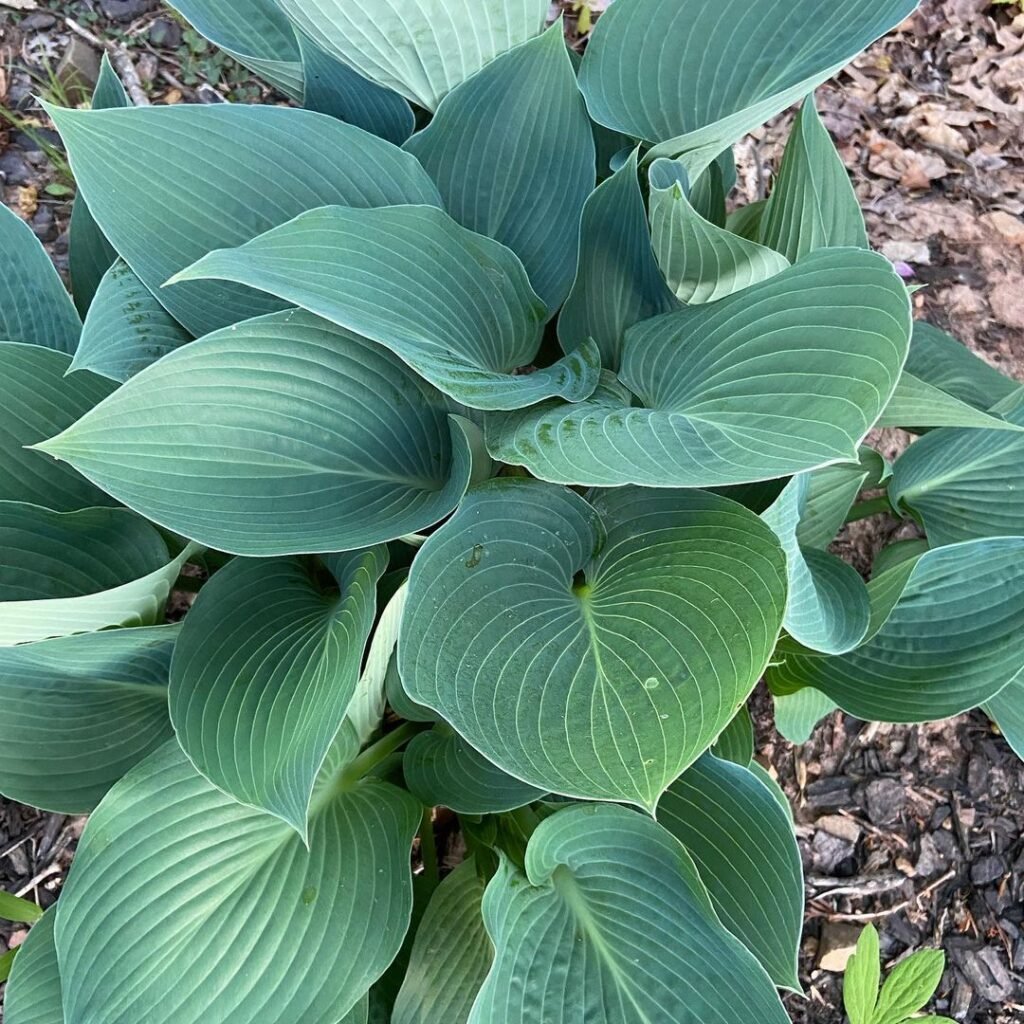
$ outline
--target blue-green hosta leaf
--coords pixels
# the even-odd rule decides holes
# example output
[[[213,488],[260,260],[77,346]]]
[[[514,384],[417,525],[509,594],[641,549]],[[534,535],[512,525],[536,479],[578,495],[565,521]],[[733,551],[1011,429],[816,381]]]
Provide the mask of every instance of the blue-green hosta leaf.
[[[649,212],[652,245],[666,282],[677,298],[685,303],[696,304],[715,301],[775,276],[791,265],[789,259],[772,249],[748,240],[706,219],[694,208],[687,194],[687,175],[682,163],[659,158],[651,166]]]
[[[622,807],[591,805],[565,808],[542,822],[529,841],[524,874],[506,860],[486,890],[483,902],[484,922],[496,948],[494,963],[471,1013],[468,1024],[519,1024],[542,1021],[554,1024],[679,1024],[683,1021],[715,1021],[719,1024],[784,1024],[788,1019],[765,971],[740,941],[721,927],[690,857],[670,833],[651,819]]]
[[[274,559],[235,559],[204,586],[186,619],[171,667],[170,711],[179,742],[197,769],[222,791],[246,805],[277,816],[306,838],[308,806],[318,771],[340,727],[358,681],[363,654],[375,614],[375,587],[387,564],[386,548],[382,546],[324,559],[323,565],[298,557]]]
[[[307,210],[331,204],[365,207],[409,203],[440,203],[435,186],[414,158],[386,142],[327,115],[292,108],[252,105],[218,104],[138,108],[129,110],[83,111],[51,108],[50,113],[61,132],[77,182],[102,230],[128,265],[177,320],[196,336],[277,309],[283,304],[253,291],[219,283],[194,283],[162,289],[166,280],[211,250],[241,244]]]
[[[895,462],[889,492],[893,506],[911,510],[922,520],[931,546],[936,547],[979,537],[1024,535],[1024,435],[1000,430],[946,428],[930,432],[916,441]],[[1009,417],[1019,425],[1024,425],[1024,408]]]
[[[0,340],[37,345],[66,353],[74,353],[81,331],[81,321],[73,303],[48,255],[28,224],[7,207],[0,204]]]
[[[344,759],[331,758],[321,777],[310,818],[308,851],[295,831],[278,819],[235,802],[198,775],[173,741],[136,767],[107,796],[89,820],[61,898],[55,929],[67,1019],[95,1024],[224,1024],[334,1024],[358,1003],[398,952],[409,924],[411,905],[410,847],[421,815],[418,803],[407,794],[372,777],[353,783],[344,774]]]
[[[179,12],[202,35],[291,98],[301,101],[303,97],[303,72],[298,44],[292,27],[276,0],[170,0],[169,5]]]
[[[167,311],[124,261],[118,258],[109,268],[100,282],[85,318],[81,339],[70,368],[75,371],[84,369],[121,383],[163,356],[191,340],[191,336]]]
[[[512,373],[537,355],[546,308],[533,291],[520,260],[502,244],[464,228],[436,207],[408,205],[374,209],[335,207],[312,210],[236,249],[214,251],[175,277],[174,281],[218,278],[261,289],[386,346],[439,389],[469,407],[487,409],[519,408],[556,395],[576,402],[592,394],[597,382],[600,358],[592,342],[550,367],[517,376]]]
[[[73,511],[88,507],[111,504],[113,500],[69,467],[26,448],[64,429],[110,394],[114,387],[111,383],[90,373],[66,377],[71,361],[66,354],[34,345],[0,342],[0,501],[21,501],[61,511]]]
[[[169,625],[99,631],[0,650],[0,791],[10,799],[60,813],[77,814],[91,811],[115,782],[173,735],[167,711],[168,670],[179,626]]]
[[[837,709],[838,705],[824,694],[812,687],[805,687],[792,693],[773,694],[774,708],[774,722],[779,733],[788,741],[795,744],[801,744],[808,741],[818,723],[831,712]]]
[[[278,4],[292,19],[297,27],[327,52],[380,85],[392,89],[419,106],[435,111],[444,96],[499,55],[542,32],[549,5],[547,0],[508,0],[495,4],[481,4],[476,0],[313,0],[278,0]]]
[[[304,104],[307,108],[331,115],[399,145],[408,139],[415,127],[414,113],[405,99],[393,91],[385,89],[370,81],[348,66],[334,59],[300,32],[297,40],[301,51],[304,83]]]
[[[570,288],[575,270],[581,211],[595,184],[595,151],[591,124],[577,87],[559,19],[545,34],[503,55],[451,92],[442,102],[429,126],[412,138],[404,147],[418,158],[439,187],[447,211],[463,226],[502,242],[521,258],[533,287],[552,314],[561,306]]]
[[[592,338],[598,345],[604,366],[613,371],[619,368],[625,330],[641,321],[676,308],[678,304],[666,284],[654,256],[646,214],[637,176],[637,153],[634,149],[623,165],[591,194],[583,208],[580,231],[579,258],[575,280],[558,320],[558,335],[563,351],[570,352]]]
[[[396,656],[392,658],[387,670],[385,682],[387,701],[394,712],[403,719],[411,721],[424,722],[434,722],[438,721],[438,715],[432,710],[413,701],[406,692],[400,675]]]
[[[395,1002],[390,1024],[467,1024],[473,1003],[493,961],[493,947],[484,927],[481,908],[485,887],[472,857],[457,866],[441,883],[432,896],[416,933],[407,972]]]
[[[820,250],[767,281],[711,304],[686,308],[639,323],[627,332],[620,377],[627,389],[602,386],[591,400],[571,405],[552,401],[518,412],[486,417],[485,430],[489,452],[496,460],[525,466],[543,480],[600,486],[716,487],[769,479],[856,458],[857,445],[880,414],[896,385],[910,338],[910,307],[906,289],[883,256],[856,249]]]
[[[573,796],[626,801],[652,809],[664,789],[716,739],[755,684],[775,644],[785,602],[784,558],[772,531],[751,513],[727,499],[699,492],[653,492],[630,488],[607,492],[590,504],[571,491],[536,481],[499,479],[470,490],[454,517],[428,539],[412,565],[409,598],[399,646],[399,670],[411,698],[440,712],[476,749],[509,773],[542,789]]]
[[[840,654],[853,649],[863,640],[868,630],[870,613],[868,593],[862,578],[854,568],[825,550],[802,546],[798,537],[799,526],[809,494],[813,473],[802,473],[793,477],[780,496],[761,516],[778,537],[786,553],[789,586],[784,628],[793,639],[810,649],[827,654]]]
[[[190,343],[142,371],[64,433],[42,446],[154,521],[223,551],[258,556],[356,549],[422,529],[453,510],[470,479],[469,423],[449,419],[450,404],[387,350],[301,311],[286,311],[249,321]]]
[[[872,576],[876,576],[909,560],[915,559],[928,550],[929,544],[925,538],[913,538],[906,540],[898,541],[883,548],[874,559],[871,569]]]
[[[995,723],[1009,745],[1020,759],[1024,760],[1024,678],[1017,678],[1005,687],[997,694],[984,703],[983,709]]]
[[[847,246],[868,249],[869,245],[863,215],[847,170],[817,112],[813,95],[805,99],[795,120],[771,194],[760,222],[760,242],[785,255],[792,263],[818,248]]]
[[[509,775],[490,762],[447,725],[437,725],[430,731],[419,734],[410,742],[404,753],[403,766],[406,783],[410,791],[427,806],[445,806],[460,814],[484,814],[509,811],[541,799],[544,792]]]
[[[791,820],[770,785],[743,766],[705,754],[668,788],[658,804],[656,819],[682,843],[694,861],[721,922],[755,954],[777,986],[798,991],[797,959],[803,920],[803,868]]]
[[[57,910],[54,906],[31,929],[28,936],[18,949],[18,954],[4,993],[4,1020],[9,1024],[65,1024],[61,1000],[61,984],[54,940],[54,923]]]
[[[749,765],[754,756],[755,742],[753,723],[747,705],[743,705],[718,737],[710,750],[715,756],[745,766]]]
[[[1021,383],[999,372],[950,335],[923,321],[915,321],[912,342],[906,365],[907,370],[921,380],[981,410],[988,410],[1020,389]]]
[[[156,623],[181,568],[196,549],[190,544],[173,558],[161,534],[150,524],[122,508],[92,508],[62,514],[24,503],[0,502],[0,548],[5,554],[0,571],[0,647],[120,626]]]
[[[931,428],[940,427],[985,428],[990,430],[1021,431],[1023,427],[985,412],[965,402],[951,394],[914,376],[905,369],[901,375],[894,394],[876,424],[877,427]]]
[[[80,315],[84,319],[103,276],[117,258],[117,253],[100,230],[82,197],[76,197],[72,210],[68,233],[69,247],[68,266],[71,280],[73,299]],[[121,81],[111,65],[108,54],[104,52],[101,61],[99,78],[91,100],[91,109],[127,108],[129,100]]]
[[[894,567],[872,581],[872,592],[891,578],[897,580],[896,600],[878,630],[869,629],[869,641],[854,651],[835,657],[787,656],[784,663],[769,669],[769,684],[784,690],[812,685],[854,716],[867,720],[914,722],[945,718],[988,701],[1020,674],[1024,665],[1024,538],[1005,537],[970,541],[929,550],[917,559]]]
[[[797,530],[797,539],[803,547],[825,549],[834,540],[860,491],[881,486],[889,476],[890,468],[885,459],[875,450],[867,446],[861,446],[857,461],[836,464],[816,470],[809,475],[809,481]]]
[[[728,0],[712,5],[700,0],[616,0],[595,27],[580,71],[580,86],[595,121],[651,143],[661,143],[648,156],[684,156],[694,175],[708,165],[721,151],[832,76],[872,42],[913,12],[917,0],[864,0],[851,9],[828,0],[767,0],[752,11],[748,0]]]
[[[729,230],[743,238],[753,241],[759,241],[761,234],[761,224],[767,204],[767,199],[749,203],[730,212],[727,216],[725,225]]]

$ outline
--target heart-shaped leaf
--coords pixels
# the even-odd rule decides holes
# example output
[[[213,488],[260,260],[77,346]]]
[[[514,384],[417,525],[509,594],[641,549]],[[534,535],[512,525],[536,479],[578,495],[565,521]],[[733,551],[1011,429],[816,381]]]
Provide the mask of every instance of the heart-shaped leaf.
[[[484,409],[518,408],[557,395],[574,402],[589,396],[596,386],[600,360],[594,344],[585,345],[550,367],[514,377],[513,371],[533,360],[539,347],[546,308],[533,291],[520,260],[503,245],[460,226],[445,213],[435,207],[410,205],[370,210],[334,207],[311,211],[237,249],[212,252],[172,280],[222,279],[258,288],[383,344],[438,388],[467,406]]]
[[[401,676],[412,699],[439,711],[472,745],[505,771],[542,789],[574,796],[627,801],[652,809],[665,788],[714,741],[752,689],[774,646],[785,602],[784,558],[775,536],[754,514],[719,496],[695,492],[650,492],[629,488],[602,494],[591,505],[569,490],[534,481],[498,479],[470,490],[454,517],[428,539],[413,564],[399,650]]]
[[[469,422],[449,420],[450,403],[388,351],[301,311],[286,311],[249,321],[190,343],[142,371],[64,433],[39,447],[65,460],[148,518],[224,551],[257,556],[356,549],[422,529],[449,514],[470,482]]]

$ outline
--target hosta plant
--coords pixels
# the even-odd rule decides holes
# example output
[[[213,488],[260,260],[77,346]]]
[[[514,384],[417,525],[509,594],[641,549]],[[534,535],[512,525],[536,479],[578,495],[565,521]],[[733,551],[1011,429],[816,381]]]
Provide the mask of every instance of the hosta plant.
[[[0,533],[0,792],[58,813],[91,813],[66,886],[17,954],[6,996],[6,1024],[782,1024],[780,989],[798,989],[802,869],[786,798],[756,759],[747,697],[766,677],[784,733],[799,740],[833,706],[867,719],[913,723],[983,706],[1018,750],[1024,741],[1024,404],[1020,388],[932,326],[912,324],[910,292],[885,258],[871,250],[853,189],[814,104],[813,89],[912,10],[913,1],[616,0],[597,23],[582,62],[567,50],[560,23],[545,27],[549,1],[177,0],[184,17],[289,97],[290,103],[131,108],[107,67],[91,110],[51,109],[77,180],[69,295],[28,228],[9,212],[0,217]],[[752,128],[801,102],[767,200],[736,207],[732,147]],[[844,522],[884,508],[919,525],[919,538],[883,549],[868,581],[828,550]],[[893,466],[863,442],[879,426],[911,429],[917,439]]]

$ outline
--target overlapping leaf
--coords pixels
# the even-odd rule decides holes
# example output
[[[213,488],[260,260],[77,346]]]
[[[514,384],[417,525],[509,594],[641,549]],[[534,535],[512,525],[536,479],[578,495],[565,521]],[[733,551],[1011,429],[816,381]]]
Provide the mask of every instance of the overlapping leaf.
[[[117,259],[102,277],[85,318],[81,339],[70,368],[75,371],[84,369],[121,383],[163,356],[191,340],[191,335],[172,317],[123,260]]]
[[[773,478],[856,457],[857,445],[880,414],[896,386],[909,343],[911,313],[905,287],[882,256],[853,248],[817,251],[775,277],[712,304],[687,308],[642,322],[627,332],[620,377],[625,389],[610,382],[591,399],[574,405],[550,401],[522,411],[487,417],[485,433],[490,454],[500,461],[526,466],[534,475],[551,481],[601,486],[634,483],[649,486],[713,487]]]
[[[801,859],[791,820],[784,807],[785,794],[770,792],[774,783],[763,781],[746,767],[705,754],[667,789],[657,807],[657,820],[682,843],[694,861],[716,911],[724,925],[753,952],[777,986],[801,991],[797,975],[797,958],[803,922],[803,876]]]
[[[569,490],[534,481],[497,479],[470,491],[453,518],[427,540],[414,563],[399,650],[401,676],[411,698],[440,712],[474,747],[507,772],[542,789],[574,796],[629,801],[652,809],[664,789],[714,741],[752,689],[774,646],[785,602],[784,556],[773,534],[753,514],[726,499],[698,492],[648,492],[630,488],[606,493],[589,504]]]
[[[112,499],[69,467],[58,463],[38,452],[27,450],[29,446],[60,432],[111,393],[114,385],[88,372],[66,377],[71,361],[67,354],[33,345],[0,342],[0,501],[26,502],[59,511],[70,511],[112,503]]]
[[[751,716],[747,706],[743,705],[718,737],[710,752],[717,757],[748,767],[754,757],[754,731]]]
[[[838,7],[829,0],[772,0],[758,5],[753,15],[747,0],[724,0],[716,5],[694,0],[617,0],[596,25],[582,65],[579,83],[595,121],[651,143],[661,143],[649,157],[683,155],[694,174],[706,167],[721,151],[832,76],[854,56],[912,12],[916,0],[866,0],[852,9]]]
[[[797,538],[800,544],[807,547],[825,549],[832,543],[843,524],[860,490],[880,487],[888,478],[891,469],[885,459],[876,451],[868,446],[859,448],[857,461],[834,464],[811,473],[797,530]]]
[[[137,375],[65,432],[42,446],[151,519],[221,550],[256,556],[356,549],[422,529],[449,514],[470,480],[471,463],[466,420],[450,420],[448,402],[387,350],[302,312],[284,311],[225,329],[173,352]]]
[[[55,932],[67,1019],[102,1024],[240,1024],[257,1020],[271,1024],[334,1024],[358,1003],[397,953],[407,930],[411,908],[410,846],[420,817],[415,799],[376,779],[346,780],[342,753],[328,760],[311,814],[308,851],[289,825],[226,797],[197,774],[173,741],[131,771],[108,795],[89,821],[60,901]]]
[[[173,279],[179,281],[218,278],[261,289],[386,346],[435,386],[469,407],[485,409],[519,408],[556,395],[577,402],[593,393],[599,371],[597,347],[587,343],[552,366],[519,376],[512,373],[535,357],[547,309],[533,291],[520,260],[503,245],[460,226],[444,212],[433,207],[408,205],[374,209],[331,207],[308,212],[236,249],[212,252]]]
[[[30,931],[28,936],[18,949],[18,954],[4,993],[4,1018],[7,1024],[66,1024],[61,1002],[61,986],[54,937],[55,908],[51,908]]]
[[[541,823],[529,843],[524,874],[506,860],[488,887],[483,900],[484,920],[496,948],[495,960],[469,1018],[470,1024],[510,1024],[538,1020],[559,1024],[617,1024],[622,1021],[673,1024],[689,1019],[727,1024],[783,1024],[788,1018],[765,972],[740,941],[726,931],[716,917],[691,859],[673,836],[651,819],[621,807],[593,805],[565,808]]]
[[[314,782],[356,689],[365,645],[374,620],[376,583],[387,565],[386,548],[378,547],[324,559],[323,565],[298,557],[275,559],[235,559],[204,587],[186,619],[171,668],[170,710],[179,741],[196,768],[220,789],[246,805],[273,813],[306,837],[307,813]]]
[[[837,657],[787,656],[784,663],[769,670],[769,683],[783,692],[802,686],[815,687],[850,713],[866,720],[913,722],[947,717],[990,700],[1020,674],[1023,665],[1020,639],[1024,625],[1024,538],[1005,537],[970,541],[925,551],[919,558],[897,565],[871,581],[873,621],[868,641],[858,649]]]
[[[547,0],[510,0],[499,4],[481,5],[473,0],[313,0],[277,0],[296,26],[326,51],[378,84],[394,90],[416,104],[434,111],[444,96],[498,55],[541,33],[548,10]]]
[[[993,430],[1021,431],[1021,426],[982,411],[942,389],[926,382],[905,370],[900,377],[897,387],[876,425],[882,427],[933,428],[938,427],[969,427]]]
[[[428,127],[413,137],[404,147],[418,158],[439,187],[447,211],[463,226],[502,242],[520,257],[534,289],[552,314],[563,303],[574,276],[581,210],[595,183],[595,152],[592,130],[566,49],[560,20],[541,36],[498,58],[447,96]]]
[[[307,210],[331,204],[365,207],[405,203],[439,203],[436,188],[414,158],[382,140],[328,116],[293,108],[224,104],[153,107],[125,110],[84,111],[50,108],[50,113],[61,132],[78,185],[101,229],[138,277],[191,333],[198,335],[281,307],[281,303],[250,290],[222,284],[194,283],[161,289],[166,280],[214,248],[239,245]],[[218,154],[213,164],[207,154]]]
[[[43,641],[31,645],[0,649],[0,790],[10,799],[61,813],[78,814],[92,810],[110,787],[138,762],[162,745],[173,734],[167,711],[168,668],[179,627],[174,625],[110,630]]]
[[[780,734],[791,743],[800,744],[807,742],[819,722],[839,706],[820,691],[808,686],[791,693],[774,694],[774,723]]]

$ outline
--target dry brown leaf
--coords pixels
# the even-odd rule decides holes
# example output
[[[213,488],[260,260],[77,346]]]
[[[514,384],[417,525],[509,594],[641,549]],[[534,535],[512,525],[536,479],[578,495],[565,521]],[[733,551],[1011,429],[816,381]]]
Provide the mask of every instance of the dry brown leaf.
[[[38,210],[38,190],[35,185],[26,185],[18,188],[17,198],[19,211],[25,218],[30,217]]]
[[[982,216],[981,220],[1011,243],[1024,247],[1024,221],[1002,210],[997,210],[986,213]]]
[[[917,134],[925,141],[930,144],[955,153],[966,154],[970,148],[969,144],[962,134],[947,124],[940,123],[936,124],[922,124],[917,129]]]
[[[170,88],[164,96],[164,102],[170,105],[177,104],[181,102],[183,98],[181,91],[176,88]]]

